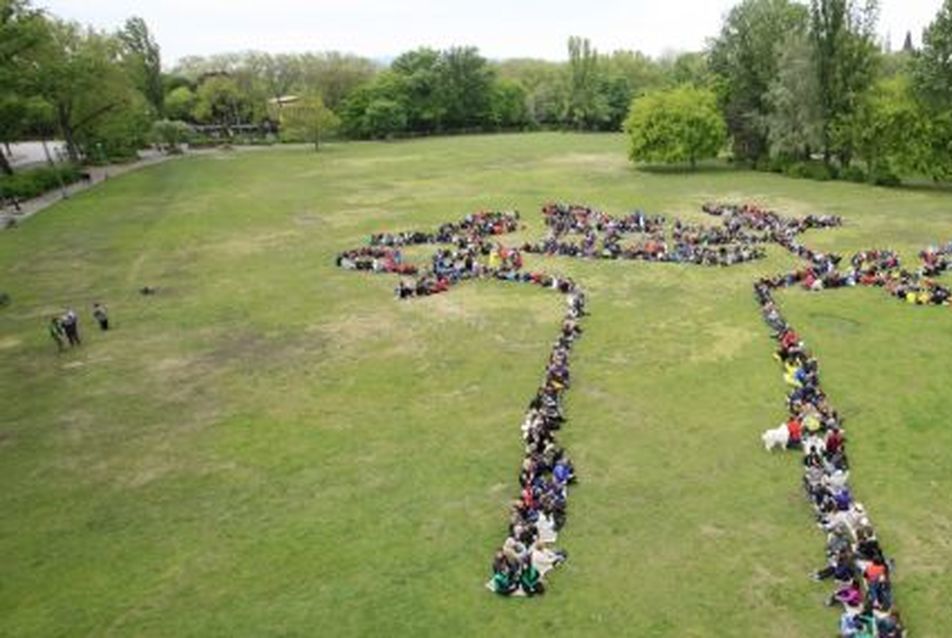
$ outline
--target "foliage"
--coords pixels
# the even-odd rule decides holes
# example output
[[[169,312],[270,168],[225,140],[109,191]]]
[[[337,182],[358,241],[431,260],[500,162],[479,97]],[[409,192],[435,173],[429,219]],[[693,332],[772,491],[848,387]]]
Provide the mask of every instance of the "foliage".
[[[896,77],[879,83],[866,95],[851,123],[851,144],[856,150],[857,154],[865,163],[872,179],[911,173],[922,163],[920,158],[927,140],[927,122],[914,99],[906,78]]]
[[[211,123],[228,126],[247,123],[252,120],[254,108],[247,96],[240,88],[237,80],[229,75],[221,74],[215,74],[205,78],[197,88],[192,114],[196,121],[204,123]]]
[[[915,58],[913,71],[917,93],[932,107],[939,111],[952,109],[952,0],[945,0],[934,20],[923,32],[923,46]]]
[[[726,128],[716,102],[716,96],[712,91],[688,86],[659,91],[634,99],[624,127],[630,138],[630,157],[634,162],[689,163],[693,169],[698,160],[716,156],[726,142]]]
[[[38,75],[35,59],[36,53],[43,45],[48,36],[47,24],[42,12],[32,8],[25,0],[0,0],[0,143],[9,143],[17,140],[29,130],[28,122],[36,112],[35,92]],[[4,154],[0,152],[0,174],[12,174],[13,170]]]
[[[563,114],[563,122],[571,128],[580,129],[598,128],[609,118],[607,101],[599,90],[599,71],[598,54],[588,39],[573,36],[569,38],[568,45],[569,56],[567,89]]]
[[[405,130],[407,123],[407,114],[402,104],[385,98],[378,98],[369,103],[364,115],[366,130],[369,135],[374,138],[388,138]]]
[[[766,123],[771,114],[769,90],[782,73],[791,74],[784,62],[790,50],[789,43],[797,43],[799,36],[806,32],[808,14],[804,6],[789,0],[745,0],[732,8],[725,20],[720,34],[711,47],[710,56],[711,69],[718,76],[721,102],[733,143],[734,155],[737,159],[755,161],[768,152],[769,129]]]
[[[811,47],[804,33],[793,33],[784,40],[776,77],[771,82],[764,100],[768,108],[766,121],[770,154],[784,158],[809,159],[812,151],[822,147],[822,123],[819,100],[818,80]]]
[[[321,139],[338,128],[340,120],[331,110],[327,108],[320,96],[303,97],[297,101],[282,108],[280,112],[280,119],[282,136],[285,141],[303,141],[314,144],[315,151],[319,149]]]
[[[168,152],[175,152],[179,149],[180,145],[187,142],[191,135],[191,127],[186,123],[182,121],[172,120],[159,120],[152,124],[151,136],[153,141]]]
[[[849,165],[852,156],[851,137],[842,133],[851,126],[849,120],[855,113],[863,94],[874,81],[877,57],[874,35],[878,6],[876,0],[868,0],[863,6],[856,0],[811,0],[810,34],[817,73],[819,102],[821,118],[821,140],[825,161],[829,162],[834,154],[844,166]]]
[[[31,199],[49,191],[60,188],[61,185],[68,185],[77,181],[81,178],[81,171],[76,165],[67,163],[54,166],[45,166],[23,170],[11,175],[0,176],[0,198],[7,198],[14,197],[19,200]]]
[[[179,86],[165,94],[163,110],[169,119],[185,121],[191,118],[197,99],[195,93],[187,86]]]
[[[165,89],[162,78],[160,49],[143,19],[139,17],[130,17],[118,34],[123,46],[123,54],[130,69],[130,75],[135,79],[136,85],[149,102],[155,114],[161,116],[164,111],[164,103]]]
[[[120,63],[120,44],[114,37],[81,27],[74,23],[51,21],[49,27],[51,36],[38,56],[42,71],[37,78],[38,92],[52,107],[58,129],[65,142],[70,159],[76,161],[83,155],[90,156],[89,142],[106,143],[120,154],[126,154],[130,147],[141,142],[148,130],[148,112],[143,98]],[[112,136],[132,136],[124,140]]]
[[[529,121],[529,113],[526,105],[527,99],[526,89],[519,83],[511,80],[499,80],[493,84],[490,100],[491,119],[495,126],[505,128],[511,128],[525,126]]]

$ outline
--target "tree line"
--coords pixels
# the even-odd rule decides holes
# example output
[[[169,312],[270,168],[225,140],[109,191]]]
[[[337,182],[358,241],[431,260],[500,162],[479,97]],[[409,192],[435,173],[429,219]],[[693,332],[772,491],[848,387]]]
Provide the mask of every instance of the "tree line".
[[[760,168],[871,179],[885,184],[909,173],[947,180],[952,174],[952,0],[946,0],[915,50],[909,36],[901,51],[892,52],[875,37],[878,6],[876,0],[743,0],[726,15],[719,31],[703,51],[653,58],[636,51],[599,52],[587,38],[570,37],[564,63],[532,59],[488,60],[475,47],[421,48],[405,52],[386,64],[339,52],[271,54],[254,51],[182,58],[172,69],[163,70],[160,49],[144,21],[134,17],[113,34],[64,21],[33,7],[29,0],[0,0],[0,143],[39,137],[64,139],[70,158],[91,160],[124,155],[157,138],[172,147],[204,126],[225,137],[278,132],[283,140],[315,142],[332,131],[356,140],[457,132],[554,128],[581,131],[628,131],[634,161],[690,163],[726,152],[736,162]],[[4,157],[0,170],[11,171]]]

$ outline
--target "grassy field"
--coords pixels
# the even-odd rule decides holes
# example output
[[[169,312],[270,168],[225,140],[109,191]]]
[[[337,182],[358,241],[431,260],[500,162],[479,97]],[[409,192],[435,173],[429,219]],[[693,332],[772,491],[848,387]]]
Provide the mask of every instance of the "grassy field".
[[[542,600],[502,600],[483,590],[493,549],[503,540],[506,502],[514,494],[520,451],[518,423],[536,385],[561,313],[561,299],[530,287],[476,281],[436,297],[398,304],[391,296],[394,279],[343,272],[332,265],[337,251],[362,244],[371,231],[426,228],[480,208],[519,208],[538,237],[541,204],[552,199],[585,202],[618,213],[636,208],[693,218],[705,199],[752,200],[787,212],[843,214],[845,228],[807,233],[807,244],[848,253],[866,247],[896,247],[908,261],[927,243],[952,239],[952,196],[923,190],[889,190],[716,169],[689,175],[636,172],[626,161],[622,136],[535,134],[327,146],[326,152],[284,149],[182,159],[116,179],[0,234],[0,286],[14,301],[0,316],[0,636],[624,635],[651,636],[821,636],[834,634],[837,615],[821,605],[829,589],[806,578],[822,561],[823,539],[800,495],[797,458],[763,453],[758,435],[784,418],[782,380],[750,289],[756,276],[788,269],[796,262],[774,247],[766,261],[720,270],[657,264],[545,260],[546,270],[573,274],[588,288],[592,313],[574,357],[568,426],[562,436],[581,474],[560,544],[571,554]],[[785,310],[821,360],[825,388],[848,422],[856,489],[898,565],[897,597],[914,636],[944,636],[952,588],[952,403],[952,311],[901,305],[877,290],[779,294]],[[81,311],[83,348],[59,356],[44,329],[47,317],[69,304]],[[94,333],[88,308],[96,300],[110,306],[116,331]],[[143,284],[160,288],[154,297],[136,293]]]

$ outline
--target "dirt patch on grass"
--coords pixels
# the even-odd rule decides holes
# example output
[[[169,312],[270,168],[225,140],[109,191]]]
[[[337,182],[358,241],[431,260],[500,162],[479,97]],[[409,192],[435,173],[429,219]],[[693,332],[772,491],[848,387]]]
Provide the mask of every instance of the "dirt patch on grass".
[[[575,166],[582,167],[588,170],[592,169],[610,171],[614,171],[620,168],[627,168],[628,164],[628,160],[622,155],[615,153],[570,153],[555,156],[545,160],[544,164],[563,166]]]
[[[301,232],[297,230],[286,230],[231,239],[215,245],[215,249],[230,256],[244,257],[279,248],[289,241],[301,236]]]
[[[690,360],[694,362],[713,362],[732,358],[741,352],[747,346],[758,338],[758,333],[737,326],[726,324],[714,324],[709,326],[707,332],[706,347],[693,351]]]

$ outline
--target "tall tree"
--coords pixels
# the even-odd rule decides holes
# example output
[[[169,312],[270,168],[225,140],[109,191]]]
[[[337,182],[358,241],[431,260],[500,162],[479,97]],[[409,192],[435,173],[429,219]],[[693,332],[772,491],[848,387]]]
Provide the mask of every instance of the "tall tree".
[[[165,93],[162,76],[160,47],[156,42],[143,19],[135,16],[128,19],[118,35],[124,46],[124,53],[129,59],[130,66],[138,88],[146,98],[157,115],[163,115]]]
[[[952,0],[945,0],[934,20],[923,32],[922,47],[917,56],[914,66],[914,74],[916,89],[919,95],[933,108],[948,110],[952,109]]]
[[[768,140],[771,154],[784,159],[809,159],[811,152],[821,147],[822,116],[820,111],[818,81],[811,46],[806,34],[794,32],[783,41],[783,52],[779,60],[777,76],[771,83],[765,99],[769,109],[767,117]]]
[[[309,143],[313,143],[315,152],[319,150],[321,139],[339,126],[340,120],[331,110],[327,108],[320,96],[306,96],[281,109],[282,132],[292,139],[303,140]]]
[[[924,106],[924,116],[928,121],[927,151],[921,161],[920,170],[937,180],[952,177],[952,0],[945,0],[934,20],[923,32],[922,48],[916,55],[913,65],[913,77],[916,94]]]
[[[407,125],[411,130],[427,132],[436,131],[442,127],[446,112],[446,106],[443,100],[445,96],[440,92],[441,72],[440,65],[441,53],[434,49],[423,47],[404,53],[395,59],[391,65],[391,72],[402,77],[407,115]]]
[[[491,114],[491,88],[494,77],[493,71],[475,47],[454,47],[442,52],[438,66],[438,91],[442,106],[445,111],[444,120],[445,125],[450,128],[462,128],[479,126],[487,122]]]
[[[781,68],[780,59],[786,49],[782,46],[786,38],[806,32],[808,13],[804,6],[789,0],[745,0],[729,11],[718,38],[714,41],[709,53],[711,69],[717,75],[721,101],[733,143],[734,154],[737,159],[755,161],[768,152],[768,130],[766,124],[770,111],[770,103],[767,98],[768,90]]]
[[[50,37],[40,55],[39,63],[41,71],[38,75],[38,89],[41,96],[52,106],[58,129],[64,140],[70,158],[75,161],[81,159],[83,138],[95,127],[101,127],[105,119],[122,116],[124,111],[132,109],[142,97],[121,64],[120,44],[115,38],[92,30],[84,29],[77,24],[52,20],[50,24]],[[119,129],[114,129],[116,134],[126,134]]]
[[[599,92],[599,76],[598,53],[587,38],[572,36],[568,41],[569,62],[568,67],[568,82],[564,112],[564,122],[575,129],[593,128],[608,118],[607,105]]]
[[[874,41],[876,21],[878,17],[878,3],[874,0],[860,4],[854,0],[811,0],[810,34],[814,52],[822,120],[821,136],[825,162],[829,163],[835,153],[843,164],[848,166],[852,153],[849,136],[839,134],[849,128],[849,120],[855,112],[863,94],[873,81],[878,49]]]
[[[16,140],[27,128],[29,117],[37,90],[39,71],[36,58],[49,36],[48,24],[41,12],[33,8],[24,0],[0,0],[0,110],[0,142],[7,144]],[[13,170],[5,154],[0,150],[0,172],[11,175]]]

